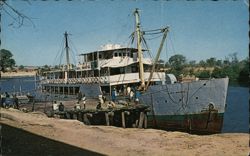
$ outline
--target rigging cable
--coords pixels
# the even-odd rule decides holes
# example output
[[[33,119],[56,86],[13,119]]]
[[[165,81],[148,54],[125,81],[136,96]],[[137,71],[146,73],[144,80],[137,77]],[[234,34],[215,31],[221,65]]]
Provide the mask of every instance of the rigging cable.
[[[75,64],[76,66],[77,64],[76,56],[80,55],[79,54],[77,51],[77,49],[72,40],[69,38],[69,42],[73,49],[70,48],[70,49],[72,53],[70,53],[73,61]]]
[[[63,39],[62,39],[59,49],[54,60],[53,66],[54,65],[55,67],[58,57],[59,57],[59,53],[60,55],[63,51],[63,47],[62,49],[64,41]],[[60,61],[60,60],[59,59],[59,61]]]

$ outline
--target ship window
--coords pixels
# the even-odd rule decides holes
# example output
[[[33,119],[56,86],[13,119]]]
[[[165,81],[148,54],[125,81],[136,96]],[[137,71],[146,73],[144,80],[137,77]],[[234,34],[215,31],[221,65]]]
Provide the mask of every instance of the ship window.
[[[119,53],[119,56],[122,56],[122,53]]]
[[[102,59],[102,55],[100,53],[99,55],[99,59]]]
[[[120,72],[121,74],[125,73],[125,69],[124,68],[120,68]]]
[[[126,55],[126,53],[123,53],[124,58]]]
[[[198,97],[195,98],[198,99]]]
[[[117,57],[118,56],[117,53],[114,53],[114,56]]]

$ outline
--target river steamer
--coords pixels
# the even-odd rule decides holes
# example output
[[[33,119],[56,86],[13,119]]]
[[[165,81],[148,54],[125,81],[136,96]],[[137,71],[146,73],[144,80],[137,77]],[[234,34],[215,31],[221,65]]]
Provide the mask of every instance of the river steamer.
[[[137,8],[134,13],[136,21],[136,29],[133,34],[137,40],[137,48],[122,47],[117,45],[107,45],[105,49],[80,55],[82,62],[72,69],[69,60],[68,45],[67,40],[68,34],[65,32],[65,43],[67,64],[62,70],[47,72],[45,77],[41,82],[42,90],[51,94],[66,95],[75,95],[80,91],[84,93],[87,97],[97,97],[100,95],[112,96],[112,90],[116,89],[117,94],[125,99],[128,98],[131,91],[140,90],[139,102],[150,107],[150,113],[148,113],[148,126],[155,128],[184,131],[192,133],[203,133],[205,134],[220,133],[222,128],[227,94],[228,82],[229,78],[202,80],[197,80],[189,82],[177,82],[175,77],[171,74],[167,74],[163,71],[157,70],[159,56],[161,51],[169,29],[168,26],[162,29],[152,30],[148,33],[164,33],[155,59],[145,58],[144,54],[148,50],[142,48],[143,36],[148,32],[141,31],[140,26],[139,12]]]

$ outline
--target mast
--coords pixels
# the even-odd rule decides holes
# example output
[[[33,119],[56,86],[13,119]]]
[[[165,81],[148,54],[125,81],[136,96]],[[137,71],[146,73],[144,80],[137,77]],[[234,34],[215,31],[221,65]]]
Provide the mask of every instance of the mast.
[[[160,31],[164,33],[163,36],[163,37],[161,41],[160,46],[158,50],[157,54],[154,61],[153,66],[148,79],[147,83],[145,87],[145,91],[147,89],[153,76],[153,74],[155,70],[156,65],[160,56],[160,54],[162,50],[163,46],[167,36],[167,32],[169,31],[169,27],[166,27],[164,28]]]
[[[142,60],[143,58],[142,52],[141,41],[141,34],[140,25],[139,10],[137,7],[134,13],[136,22],[136,27],[137,43],[138,54],[139,62],[139,76],[141,80],[141,84],[140,89],[142,89],[143,90],[145,86],[144,73],[144,68]]]
[[[70,65],[69,52],[68,39],[68,35],[67,30],[64,34],[65,38],[65,42],[66,56],[67,70],[68,72],[70,69]]]

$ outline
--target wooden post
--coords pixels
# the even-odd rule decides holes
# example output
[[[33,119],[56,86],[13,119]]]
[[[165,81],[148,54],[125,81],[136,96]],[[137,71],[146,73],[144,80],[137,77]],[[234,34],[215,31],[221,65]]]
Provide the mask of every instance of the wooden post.
[[[146,130],[147,126],[147,113],[145,111],[144,116],[144,127]]]
[[[140,115],[139,124],[138,128],[142,128],[144,120],[144,112],[140,112]]]
[[[35,105],[34,107],[35,103],[35,99],[33,97],[32,104],[32,112],[35,111]]]
[[[110,125],[113,125],[113,122],[114,112],[109,112],[108,114],[110,118]]]
[[[73,119],[76,119],[77,121],[77,113],[74,112],[73,115]]]
[[[125,121],[125,116],[124,112],[121,113],[122,117],[122,127],[125,128],[126,128]]]
[[[109,116],[107,112],[105,112],[106,124],[108,126],[110,126],[109,120]]]
[[[78,112],[77,115],[77,120],[82,121],[80,122],[84,121],[82,119],[82,112]]]
[[[66,119],[70,119],[71,118],[69,113],[67,111],[65,117],[66,115]]]
[[[135,124],[135,128],[138,128],[138,124],[139,120],[136,120]]]
[[[83,120],[86,125],[90,125],[90,123],[88,119],[87,113],[86,112],[83,116],[84,119]]]

